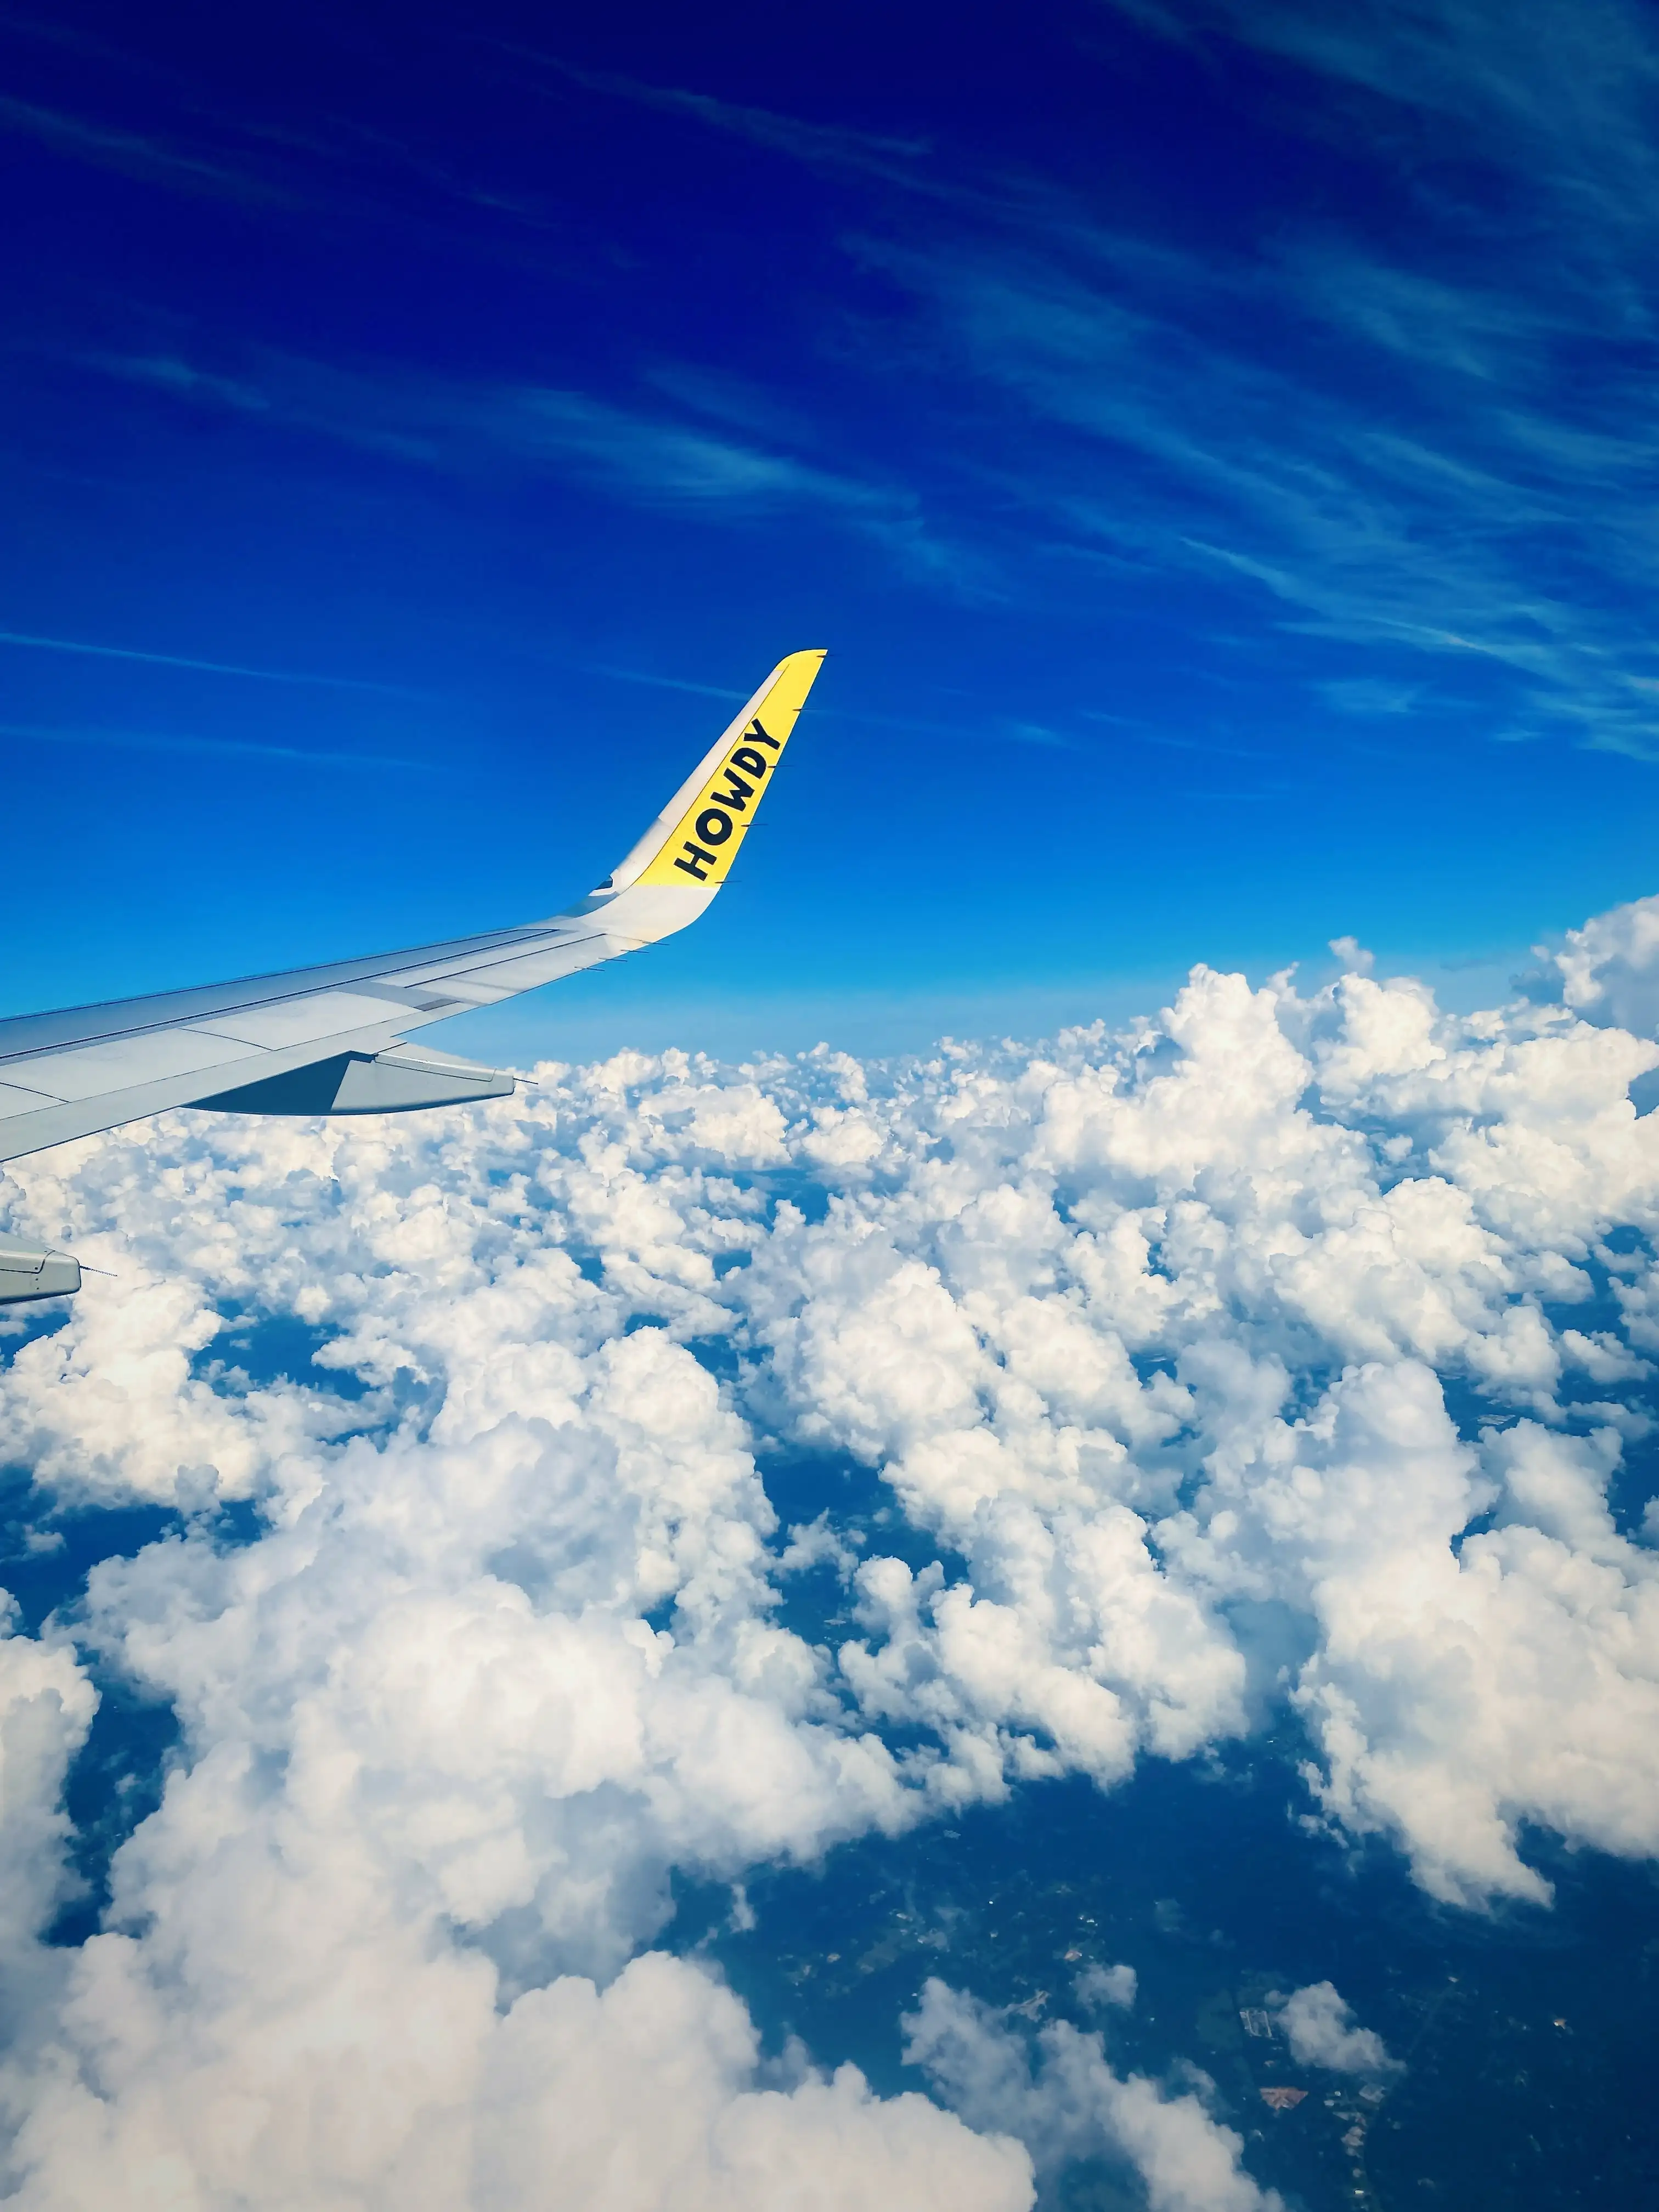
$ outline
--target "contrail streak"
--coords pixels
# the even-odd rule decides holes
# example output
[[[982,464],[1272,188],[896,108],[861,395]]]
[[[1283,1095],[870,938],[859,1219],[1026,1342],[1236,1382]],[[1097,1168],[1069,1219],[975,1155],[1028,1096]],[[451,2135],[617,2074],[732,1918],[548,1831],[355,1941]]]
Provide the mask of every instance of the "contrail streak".
[[[0,722],[0,736],[27,742],[113,747],[123,749],[252,757],[318,765],[330,765],[379,769],[391,768],[421,772],[431,771],[435,763],[391,756],[316,750],[246,740],[195,738],[155,732],[52,727]]]
[[[190,657],[0,629],[0,644],[91,657],[107,658],[246,678],[266,682],[343,689],[410,696],[421,696],[407,687],[367,680],[303,672],[275,671]]]

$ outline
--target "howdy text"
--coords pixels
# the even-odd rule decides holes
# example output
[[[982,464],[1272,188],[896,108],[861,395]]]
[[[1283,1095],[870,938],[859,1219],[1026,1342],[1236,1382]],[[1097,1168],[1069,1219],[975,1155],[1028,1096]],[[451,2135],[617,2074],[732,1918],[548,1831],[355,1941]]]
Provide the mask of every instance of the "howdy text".
[[[720,860],[719,848],[726,845],[734,833],[734,817],[744,813],[771,764],[757,746],[769,746],[775,755],[781,751],[781,742],[768,735],[757,718],[744,733],[746,742],[736,748],[720,773],[731,787],[723,792],[711,786],[693,824],[697,842],[687,838],[672,865],[702,883],[708,880],[708,870]]]

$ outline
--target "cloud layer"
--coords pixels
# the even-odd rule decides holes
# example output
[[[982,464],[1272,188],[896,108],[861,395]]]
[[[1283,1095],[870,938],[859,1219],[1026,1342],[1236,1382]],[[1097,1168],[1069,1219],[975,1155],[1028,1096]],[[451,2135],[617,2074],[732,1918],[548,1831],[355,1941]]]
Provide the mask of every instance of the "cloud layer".
[[[919,2093],[880,2099],[834,2052],[765,2057],[744,2006],[700,1966],[658,1951],[674,1870],[722,1882],[1073,1771],[1109,1789],[1146,1758],[1182,1760],[1293,1715],[1306,1732],[1306,1819],[1397,1845],[1425,1889],[1455,1905],[1548,1898],[1525,1826],[1633,1857],[1659,1850],[1659,1592],[1638,1480],[1656,1317],[1659,1123],[1630,1102],[1659,1049],[1590,1004],[1578,969],[1645,981],[1649,940],[1626,909],[1570,939],[1561,1003],[1450,1018],[1420,984],[1351,972],[1316,994],[1197,969],[1172,1006],[1122,1034],[1072,1030],[1043,1048],[946,1043],[928,1060],[870,1066],[828,1050],[727,1070],[678,1053],[540,1069],[518,1097],[453,1115],[319,1126],[184,1115],[14,1164],[6,1222],[106,1265],[58,1329],[15,1337],[0,1412],[51,1542],[52,1510],[172,1505],[174,1533],[95,1569],[63,1626],[0,1641],[11,2190],[19,2204],[589,2205],[1023,2206],[1058,2160],[1103,2156],[1137,2173],[1152,2204],[1243,2209],[1267,2202],[1202,2080],[1147,2081],[1063,2022],[1030,2036],[940,1979],[906,2025]],[[96,1703],[89,1668],[173,1710],[181,1735],[161,1805],[116,1854],[104,1929],[76,1949],[39,1942],[67,1887],[62,1785]],[[1300,2062],[1381,2076],[1390,2060],[1325,1982],[1285,2000],[1280,2022]],[[890,1507],[842,1504],[781,1528],[757,1466],[866,1466]],[[796,1633],[794,1595],[830,1580],[845,1587],[855,1632]],[[1133,2002],[1133,1975],[1094,1995],[1102,2022]]]

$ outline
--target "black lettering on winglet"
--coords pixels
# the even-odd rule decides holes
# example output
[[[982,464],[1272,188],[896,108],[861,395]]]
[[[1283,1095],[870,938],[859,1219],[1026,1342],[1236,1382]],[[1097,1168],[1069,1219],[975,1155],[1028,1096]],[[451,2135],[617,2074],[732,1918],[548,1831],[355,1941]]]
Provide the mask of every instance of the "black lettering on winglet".
[[[781,742],[767,733],[757,717],[751,722],[746,734],[752,734],[759,742],[770,747],[775,751],[781,751]]]
[[[709,797],[719,805],[740,812],[744,811],[747,799],[754,795],[754,787],[743,780],[732,767],[724,770],[732,787],[728,792],[711,792]]]
[[[708,881],[707,869],[702,864],[714,865],[717,856],[697,844],[687,840],[683,850],[692,856],[691,860],[676,857],[673,865],[700,881]]]
[[[763,776],[769,766],[763,756],[752,747],[744,745],[733,753],[726,772],[730,774],[732,769],[739,769],[750,775],[758,777]]]
[[[709,845],[717,846],[724,844],[731,837],[733,826],[730,814],[722,811],[717,805],[706,806],[698,815],[694,825],[697,837]]]

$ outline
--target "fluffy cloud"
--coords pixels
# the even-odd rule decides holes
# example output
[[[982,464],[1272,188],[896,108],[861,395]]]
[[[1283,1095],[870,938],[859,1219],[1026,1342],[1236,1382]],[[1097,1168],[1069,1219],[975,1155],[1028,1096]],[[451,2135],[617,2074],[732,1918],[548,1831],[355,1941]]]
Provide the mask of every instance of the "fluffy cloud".
[[[1028,2212],[1030,2162],[1012,2139],[975,2133],[920,2094],[877,2100],[854,2067],[775,2087],[759,2082],[755,2033],[741,2004],[696,1968],[655,1953],[638,1957],[602,1992],[583,1977],[560,1977],[499,2012],[483,1960],[422,1955],[380,1911],[340,1926],[325,1896],[321,1927],[301,1929],[309,1900],[258,1886],[283,1968],[258,1980],[234,2009],[215,2002],[188,2016],[143,1976],[129,1939],[103,1936],[88,1945],[61,2017],[65,2047],[51,2051],[13,2154],[22,2184],[10,2201],[29,2208],[329,2204],[416,2208],[576,2206],[599,2212],[766,2212],[783,2202],[808,2212],[856,2212],[875,2202],[922,2212]],[[248,1979],[240,1948],[220,1961],[235,1984]]]
[[[1129,2009],[1134,2006],[1138,1991],[1138,1978],[1134,1968],[1124,1963],[1104,1966],[1096,1964],[1084,1968],[1075,1978],[1074,1987],[1079,2000],[1091,2009],[1104,2006]]]
[[[1040,2031],[1033,2045],[1016,2034],[991,2010],[935,1978],[927,1980],[916,2013],[905,2018],[908,2061],[922,2069],[947,2100],[1028,2142],[1040,2166],[1054,2171],[1077,2159],[1103,2158],[1139,2178],[1152,2212],[1283,2212],[1278,2192],[1259,2189],[1240,2166],[1241,2138],[1211,2116],[1203,2100],[1213,2085],[1194,2068],[1190,2084],[1170,2093],[1142,2075],[1119,2075],[1105,2058],[1102,2039],[1059,2021]]]
[[[1296,2060],[1301,2064],[1339,2072],[1381,2078],[1401,2070],[1376,2031],[1353,2027],[1352,2009],[1330,1982],[1324,1981],[1294,1990],[1277,2008],[1279,2022]]]
[[[93,1571],[79,1628],[107,1663],[178,1713],[185,1747],[160,1806],[116,1858],[110,1914],[18,2036],[3,2086],[21,2124],[10,2167],[20,2206],[344,2203],[519,2208],[548,2201],[629,2211],[794,2202],[826,2211],[872,2202],[1018,2212],[1031,2197],[1024,2151],[976,2134],[921,2096],[874,2100],[854,2069],[768,2084],[744,2008],[699,1971],[643,1948],[667,1914],[671,1865],[730,1870],[917,1817],[927,1802],[875,1736],[842,1725],[811,1650],[771,1624],[762,1545],[772,1522],[738,1422],[702,1366],[659,1330],[582,1332],[594,1293],[562,1259],[514,1311],[554,1340],[514,1338],[453,1296],[441,1352],[468,1376],[434,1415],[270,1465],[264,1536],[227,1546],[207,1522]],[[35,1810],[15,1840],[49,1869],[64,1758],[90,1697],[68,1655],[19,1639],[1,1651],[21,1670],[3,1741]]]
[[[1659,896],[1649,896],[1620,905],[1566,933],[1559,948],[1536,948],[1543,967],[1528,982],[1543,997],[1558,1000],[1587,1021],[1651,1036],[1659,1026]]]
[[[55,1979],[58,1962],[44,1951],[38,1938],[72,1887],[64,1858],[70,1826],[60,1807],[70,1761],[84,1742],[98,1700],[90,1681],[63,1639],[42,1641],[15,1632],[10,1604],[0,1626],[0,1960],[4,1965],[5,1994],[0,2000],[0,2021],[15,2034]]]
[[[0,1190],[7,1221],[104,1265],[60,1326],[23,1334],[0,1375],[0,1422],[42,1511],[173,1504],[174,1533],[95,1570],[62,1632],[0,1642],[11,1949],[23,1967],[3,2089],[20,2201],[527,2205],[561,2144],[561,2205],[769,2203],[791,2174],[807,2203],[1024,2204],[1032,2151],[1127,2160],[1157,2203],[1248,2207],[1262,2202],[1206,2090],[1118,2075],[1098,2041],[1058,2025],[1024,2041],[964,1994],[931,1985],[908,2032],[934,2098],[876,2099],[854,2073],[769,2075],[743,2007],[702,1972],[656,1953],[674,1870],[724,1881],[1069,1771],[1109,1788],[1144,1758],[1186,1759],[1289,1710],[1306,1729],[1309,1811],[1340,1832],[1393,1837],[1426,1888],[1455,1904],[1548,1893],[1517,1843],[1528,1822],[1632,1856],[1659,1850],[1659,1587],[1623,1469],[1659,1339],[1659,1125],[1630,1101],[1659,1047],[1566,1003],[1450,1018],[1421,985],[1352,973],[1315,994],[1200,970],[1156,1020],[881,1067],[825,1051],[727,1071],[679,1053],[540,1070],[519,1097],[447,1115],[320,1125],[182,1115],[15,1164]],[[48,1959],[35,1938],[63,1893],[62,1779],[93,1709],[83,1653],[178,1716],[181,1740],[161,1805],[117,1854],[103,1932]],[[781,1529],[756,1465],[774,1450],[866,1464],[891,1502]],[[781,1625],[793,1576],[843,1579],[854,1627],[817,1643]],[[1285,2008],[1330,2052],[1370,2045],[1320,1984]],[[1115,1969],[1079,2002],[1129,2004],[1133,1978]]]

